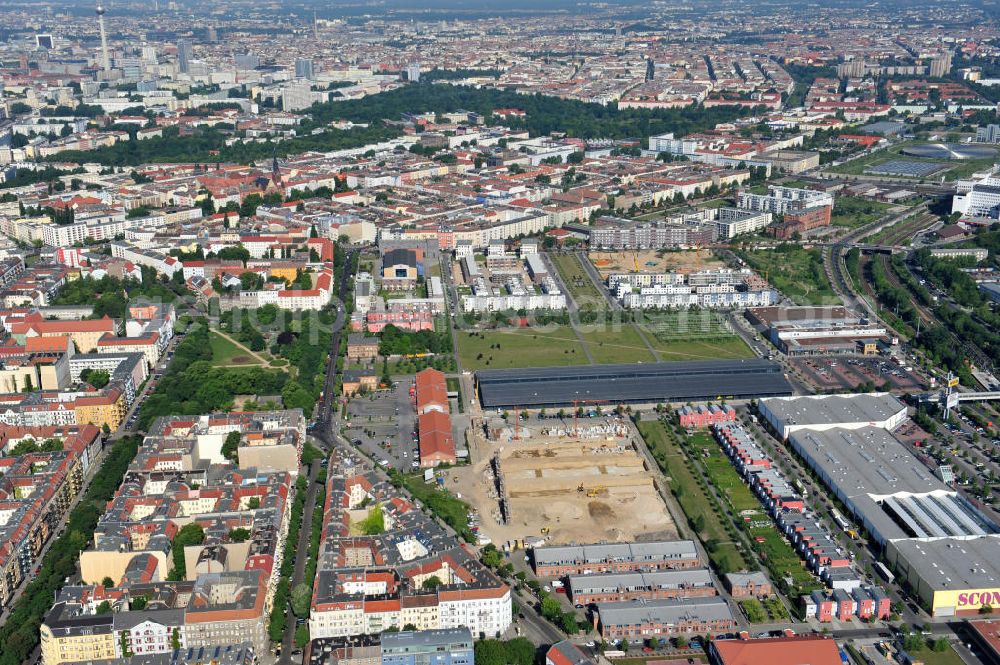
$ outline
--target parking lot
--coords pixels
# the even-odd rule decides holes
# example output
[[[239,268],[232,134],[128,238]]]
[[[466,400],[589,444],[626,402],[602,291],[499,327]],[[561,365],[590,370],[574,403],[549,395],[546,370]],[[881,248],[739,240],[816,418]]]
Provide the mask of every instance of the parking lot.
[[[801,373],[805,380],[819,392],[830,391],[851,390],[864,383],[869,382],[878,390],[888,381],[895,392],[913,392],[925,389],[925,383],[913,372],[885,357],[813,356],[814,357],[791,359],[790,364]]]
[[[416,436],[416,414],[410,391],[412,379],[397,381],[392,390],[379,391],[371,395],[356,397],[350,400],[347,409],[347,419],[350,424],[345,430],[344,436],[376,461],[386,460],[388,467],[412,471],[418,464],[418,448]]]

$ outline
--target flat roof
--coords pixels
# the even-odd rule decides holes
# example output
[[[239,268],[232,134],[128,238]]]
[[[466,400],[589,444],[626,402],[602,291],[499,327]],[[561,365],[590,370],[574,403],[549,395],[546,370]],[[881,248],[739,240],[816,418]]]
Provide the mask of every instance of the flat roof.
[[[824,321],[841,323],[845,320],[856,320],[861,319],[858,315],[842,306],[766,306],[766,307],[750,307],[746,311],[766,325],[775,324],[798,323],[809,321]]]
[[[905,540],[892,543],[910,568],[935,591],[978,589],[994,589],[1000,587],[1000,539],[992,536],[961,540],[957,539],[942,539],[930,541]]]
[[[798,397],[778,397],[761,400],[762,404],[772,416],[784,426],[797,425],[827,425],[869,423],[884,421],[906,410],[906,405],[889,393],[869,393],[867,394],[821,395]]]
[[[849,429],[835,427],[827,430],[802,430],[791,433],[789,439],[813,463],[848,495],[867,493],[879,495],[893,495],[899,493],[923,494],[936,491],[950,493],[951,489],[938,479],[890,433],[880,427],[868,427]]]
[[[566,564],[580,562],[629,561],[658,560],[680,558],[697,558],[697,551],[692,540],[679,540],[675,541],[656,541],[641,543],[617,543],[540,547],[534,548],[532,554],[536,565]]]
[[[712,586],[711,574],[707,568],[697,568],[646,572],[575,575],[569,576],[569,584],[573,593],[580,593],[598,591],[612,591],[636,589],[662,589],[677,588],[683,585],[689,588],[695,586]]]
[[[693,361],[491,370],[480,370],[476,375],[482,406],[488,408],[517,406],[540,407],[545,406],[572,405],[575,400],[599,400],[611,403],[632,402],[676,402],[791,395],[792,390],[779,364],[768,360],[749,359],[743,360]]]
[[[384,652],[389,651],[395,653],[408,651],[412,649],[424,649],[442,646],[453,646],[459,644],[472,648],[473,639],[470,630],[466,627],[413,631],[386,632],[382,634],[382,648]]]
[[[652,600],[641,603],[632,602],[598,603],[597,610],[602,624],[614,626],[652,624],[675,624],[690,620],[703,621],[733,620],[733,616],[728,604],[723,598],[716,596],[703,598],[676,600]]]
[[[864,518],[866,524],[879,539],[973,537],[996,533],[997,527],[939,479],[890,433],[880,427],[864,427],[856,429],[833,428],[826,430],[804,430],[793,432],[789,438],[790,443],[811,466],[819,471],[824,480],[845,503]]]

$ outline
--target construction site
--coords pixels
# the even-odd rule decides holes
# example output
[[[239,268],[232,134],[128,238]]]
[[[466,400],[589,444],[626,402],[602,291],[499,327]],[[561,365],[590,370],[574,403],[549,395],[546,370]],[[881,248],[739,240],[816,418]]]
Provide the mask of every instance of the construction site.
[[[609,274],[627,272],[657,273],[672,272],[684,273],[702,270],[712,270],[726,267],[725,263],[718,259],[709,248],[685,251],[647,250],[604,251],[589,252],[588,257],[598,271],[602,278],[606,279]]]
[[[632,445],[630,426],[615,419],[579,425],[510,429],[492,432],[489,440],[479,436],[472,449],[473,465],[449,470],[448,486],[460,492],[482,516],[481,533],[498,546],[546,543],[555,544],[632,541],[639,535],[673,538],[677,535],[675,526],[641,457]]]

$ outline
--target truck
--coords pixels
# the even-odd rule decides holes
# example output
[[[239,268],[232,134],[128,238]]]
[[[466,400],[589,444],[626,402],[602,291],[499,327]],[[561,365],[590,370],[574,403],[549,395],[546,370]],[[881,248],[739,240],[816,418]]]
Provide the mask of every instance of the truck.
[[[877,573],[888,583],[892,583],[895,579],[893,574],[889,570],[882,562],[878,562],[876,561],[873,566]]]

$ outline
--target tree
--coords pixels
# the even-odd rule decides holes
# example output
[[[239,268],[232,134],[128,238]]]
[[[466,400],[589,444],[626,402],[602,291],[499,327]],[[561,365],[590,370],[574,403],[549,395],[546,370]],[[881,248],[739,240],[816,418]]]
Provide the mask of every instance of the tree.
[[[403,628],[403,631],[417,631],[418,629],[416,625],[411,623],[406,623]]]
[[[110,381],[109,373],[105,370],[92,370],[88,372],[84,371],[88,374],[84,377],[84,372],[81,372],[81,379],[93,387],[99,390],[107,386]]]
[[[300,648],[304,648],[310,641],[309,630],[307,625],[303,624],[296,629],[294,637],[295,645]]]
[[[620,649],[623,651],[628,651],[630,645],[627,639],[622,639],[620,645]]]
[[[501,566],[503,562],[503,558],[496,546],[491,543],[486,545],[481,552],[481,562],[487,567],[495,570]]]
[[[385,532],[384,515],[380,506],[375,506],[369,510],[367,517],[360,522],[360,529],[364,535],[377,535]]]
[[[251,533],[249,529],[242,527],[230,529],[228,536],[230,541],[236,543],[241,543],[246,541],[251,535]]]
[[[292,589],[291,598],[291,603],[292,609],[295,615],[300,618],[304,618],[308,616],[311,602],[312,591],[310,586],[303,582],[297,585]]]
[[[105,600],[98,605],[95,611],[97,615],[109,614],[113,611],[110,602]]]
[[[107,576],[102,579],[101,585],[106,588],[114,588],[115,584],[114,580],[109,576]]]
[[[477,665],[533,665],[535,661],[535,647],[530,641],[524,638],[516,638],[506,641],[491,639],[477,640],[474,645],[474,654]]]
[[[910,633],[905,636],[903,643],[904,649],[909,652],[920,651],[926,645],[923,639],[918,633]]]
[[[241,435],[239,431],[233,431],[228,433],[221,449],[222,456],[227,459],[234,462],[237,460],[238,454],[238,448],[241,441]]]
[[[541,612],[543,616],[551,621],[553,621],[561,618],[562,613],[561,606],[558,600],[551,596],[546,596],[541,603]]]
[[[186,563],[183,549],[187,546],[198,545],[204,543],[204,530],[198,523],[190,523],[182,527],[175,535],[172,542],[172,547],[173,567],[168,576],[170,580],[182,580],[186,579]]]
[[[261,505],[260,498],[255,496],[248,499],[247,504],[248,509],[255,510],[259,509]]]
[[[422,589],[431,591],[435,590],[443,584],[439,577],[435,576],[431,576],[424,580],[421,586]]]

